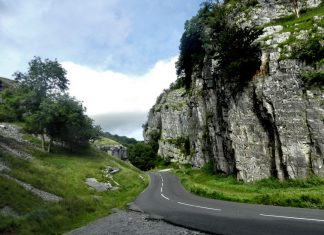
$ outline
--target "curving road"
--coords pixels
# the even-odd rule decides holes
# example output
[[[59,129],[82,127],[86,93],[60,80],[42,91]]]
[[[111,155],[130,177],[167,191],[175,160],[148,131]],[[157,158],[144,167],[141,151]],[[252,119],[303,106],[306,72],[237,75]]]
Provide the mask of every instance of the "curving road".
[[[242,235],[265,234],[317,235],[324,235],[324,210],[293,208],[236,203],[203,198],[196,196],[186,191],[181,184],[177,177],[167,172],[159,172],[155,173],[150,173],[151,182],[148,188],[136,199],[135,204],[144,211],[152,215],[163,217],[167,221],[182,226],[214,234],[238,234]]]

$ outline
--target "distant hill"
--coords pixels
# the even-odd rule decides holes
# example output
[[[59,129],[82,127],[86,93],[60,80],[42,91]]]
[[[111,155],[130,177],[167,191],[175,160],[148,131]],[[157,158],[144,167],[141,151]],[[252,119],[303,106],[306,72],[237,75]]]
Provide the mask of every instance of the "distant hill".
[[[136,139],[127,137],[125,136],[120,136],[115,134],[115,135],[108,132],[104,132],[103,136],[107,138],[115,141],[127,147],[130,145],[135,144],[138,142]]]
[[[6,88],[11,86],[16,82],[13,80],[1,77],[0,78],[0,91],[1,91]]]

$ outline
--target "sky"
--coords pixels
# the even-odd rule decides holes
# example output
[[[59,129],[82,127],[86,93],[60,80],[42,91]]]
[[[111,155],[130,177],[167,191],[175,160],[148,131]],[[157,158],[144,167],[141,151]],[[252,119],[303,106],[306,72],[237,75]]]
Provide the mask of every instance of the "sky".
[[[35,55],[42,58],[57,59],[67,71],[67,77],[70,81],[69,94],[82,101],[87,110],[87,114],[106,131],[116,134],[142,139],[142,124],[146,122],[148,110],[154,105],[157,96],[176,79],[175,65],[179,52],[179,42],[184,29],[184,22],[197,13],[202,0],[32,0],[0,0],[0,76],[10,78],[15,71],[27,72],[28,63]]]

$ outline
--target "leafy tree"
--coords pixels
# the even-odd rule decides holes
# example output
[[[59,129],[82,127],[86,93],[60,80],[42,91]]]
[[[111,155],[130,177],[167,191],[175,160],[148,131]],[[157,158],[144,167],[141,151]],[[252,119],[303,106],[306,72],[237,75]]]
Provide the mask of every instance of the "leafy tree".
[[[242,28],[236,25],[231,26],[225,26],[220,32],[218,28],[212,37],[215,47],[215,53],[214,57],[218,62],[218,68],[222,74],[225,78],[233,79],[237,78],[241,81],[251,79],[259,67],[260,63],[261,50],[259,44],[253,42],[262,34],[262,30],[257,29],[248,27]]]
[[[306,1],[304,0],[279,0],[279,4],[282,4],[291,9],[298,19],[300,16],[300,11],[303,6],[304,6]]]
[[[17,81],[20,88],[25,90],[28,94],[26,97],[24,107],[30,112],[37,110],[44,99],[50,95],[64,93],[68,88],[69,81],[66,77],[66,71],[56,60],[52,61],[48,59],[43,60],[39,57],[34,57],[29,63],[29,68],[27,73],[16,72],[13,76],[16,81]]]
[[[152,169],[155,166],[156,154],[153,149],[151,145],[141,142],[131,145],[128,149],[129,159],[133,165],[144,171]]]
[[[84,114],[85,110],[81,103],[75,99],[70,97],[67,95],[59,95],[45,98],[40,105],[39,110],[31,114],[26,117],[26,130],[31,133],[40,135],[42,140],[42,146],[44,150],[46,149],[45,144],[45,135],[50,139],[47,147],[47,151],[50,152],[53,141],[61,142],[65,145],[70,147],[71,149],[76,146],[86,146],[90,140],[93,140],[99,137],[100,133],[100,129],[98,126],[94,127],[91,119]]]
[[[4,105],[0,111],[9,110],[10,118],[24,121],[26,131],[30,133],[40,135],[42,140],[42,144],[43,150],[51,151],[51,147],[54,141],[62,143],[72,149],[76,146],[86,146],[90,140],[97,138],[100,132],[99,126],[93,126],[93,120],[85,115],[85,109],[80,102],[66,94],[69,82],[66,77],[66,72],[56,60],[52,61],[48,59],[43,60],[39,57],[34,57],[29,63],[29,68],[27,73],[16,72],[14,75],[17,84],[12,90],[8,90],[4,96]],[[48,145],[45,147],[46,137],[49,139]]]
[[[180,53],[178,60],[176,64],[177,73],[178,77],[182,84],[187,88],[189,88],[191,84],[191,76],[194,71],[194,67],[201,68],[203,64],[206,51],[204,47],[205,41],[207,36],[205,30],[205,26],[207,17],[210,13],[210,10],[214,4],[213,1],[207,1],[202,4],[202,8],[199,10],[198,14],[191,19],[185,22],[185,30],[181,38],[179,47]]]
[[[260,61],[261,51],[259,45],[254,42],[262,32],[254,27],[248,27],[242,28],[236,25],[228,18],[230,14],[228,14],[229,9],[224,5],[217,2],[209,1],[204,3],[198,14],[185,24],[185,31],[181,39],[180,48],[180,55],[177,64],[178,81],[185,81],[181,84],[188,88],[191,84],[191,75],[196,67],[201,71],[204,64],[204,59],[208,57],[217,60],[217,71],[223,78],[232,80],[243,81],[251,78],[260,66]]]
[[[43,60],[39,57],[34,57],[29,63],[29,68],[28,72],[24,74],[20,72],[17,72],[14,74],[15,80],[31,90],[35,91],[44,97],[50,94],[54,94],[58,92],[65,92],[68,88],[68,81],[66,77],[66,72],[64,68],[59,64],[57,60],[52,61],[48,59]]]

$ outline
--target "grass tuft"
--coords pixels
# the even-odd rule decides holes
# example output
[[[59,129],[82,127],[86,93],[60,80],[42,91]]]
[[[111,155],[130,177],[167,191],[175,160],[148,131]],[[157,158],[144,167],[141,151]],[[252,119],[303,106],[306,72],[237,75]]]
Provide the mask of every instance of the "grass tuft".
[[[222,200],[270,205],[294,207],[315,208],[324,209],[324,178],[315,177],[315,176],[302,180],[287,180],[283,181],[273,178],[264,179],[253,183],[238,182],[234,176],[227,176],[220,174],[213,174],[207,169],[211,166],[206,166],[201,169],[180,168],[172,171],[180,178],[185,188],[189,191],[200,196]]]

